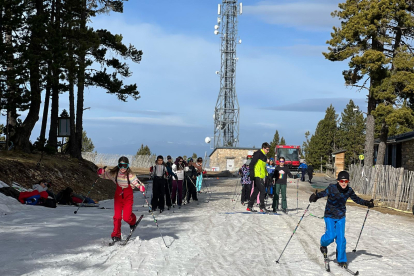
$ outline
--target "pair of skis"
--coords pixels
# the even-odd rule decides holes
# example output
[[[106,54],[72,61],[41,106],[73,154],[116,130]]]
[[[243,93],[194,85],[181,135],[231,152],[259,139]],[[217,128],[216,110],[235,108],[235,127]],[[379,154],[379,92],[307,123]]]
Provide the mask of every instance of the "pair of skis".
[[[144,216],[145,215],[141,215],[137,221],[134,226],[131,230],[129,234],[126,238],[125,240],[113,241],[109,243],[109,246],[112,246],[115,245],[118,241],[120,245],[125,246],[127,244],[131,237],[133,233]]]
[[[330,272],[330,266],[328,257],[324,254],[324,262],[325,270],[328,272]],[[359,271],[357,271],[355,272],[346,267],[347,268],[343,267],[342,267],[343,269],[352,275],[359,275]]]

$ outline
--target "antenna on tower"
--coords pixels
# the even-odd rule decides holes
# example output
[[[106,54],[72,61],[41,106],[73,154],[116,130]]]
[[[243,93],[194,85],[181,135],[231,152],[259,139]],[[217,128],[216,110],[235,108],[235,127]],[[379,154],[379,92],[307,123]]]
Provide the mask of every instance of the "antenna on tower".
[[[240,109],[238,103],[235,84],[236,84],[236,65],[238,58],[236,55],[236,45],[241,43],[241,39],[237,38],[237,15],[242,13],[242,2],[238,5],[236,0],[222,0],[222,4],[218,4],[218,12],[217,25],[214,26],[214,35],[220,34],[221,38],[221,66],[220,70],[215,73],[220,75],[220,90],[215,109],[214,117],[214,147],[237,147],[239,142],[239,117]]]

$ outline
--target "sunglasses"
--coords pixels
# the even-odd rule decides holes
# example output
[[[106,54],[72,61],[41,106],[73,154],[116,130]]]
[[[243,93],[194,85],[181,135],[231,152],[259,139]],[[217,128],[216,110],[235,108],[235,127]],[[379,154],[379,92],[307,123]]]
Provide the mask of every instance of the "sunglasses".
[[[343,180],[339,180],[340,183],[349,183],[349,180],[345,180],[347,179]]]
[[[184,161],[180,160],[179,163],[182,163]]]
[[[119,163],[118,165],[119,169],[125,168],[126,170],[129,166],[129,164],[127,163]]]
[[[278,162],[284,163],[286,161],[281,160]]]
[[[271,150],[269,148],[265,148],[266,152],[267,151]]]

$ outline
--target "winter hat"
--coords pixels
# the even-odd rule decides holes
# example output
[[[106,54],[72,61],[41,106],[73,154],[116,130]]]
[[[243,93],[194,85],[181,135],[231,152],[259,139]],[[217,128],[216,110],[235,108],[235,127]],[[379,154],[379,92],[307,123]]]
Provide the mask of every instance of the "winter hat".
[[[252,155],[248,155],[247,158],[248,159],[252,159]]]
[[[268,159],[274,161],[274,158],[273,158]]]
[[[344,179],[349,180],[349,173],[346,171],[343,171],[339,172],[337,180],[341,180]]]
[[[169,159],[173,159],[172,158],[169,154],[167,157],[167,161]]]

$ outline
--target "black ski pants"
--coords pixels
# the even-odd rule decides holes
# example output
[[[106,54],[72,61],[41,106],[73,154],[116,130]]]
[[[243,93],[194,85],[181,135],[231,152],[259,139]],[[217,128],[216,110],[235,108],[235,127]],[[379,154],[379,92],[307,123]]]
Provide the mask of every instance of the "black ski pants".
[[[249,208],[252,208],[255,200],[256,199],[259,192],[260,192],[259,198],[260,200],[260,209],[264,209],[265,207],[264,199],[265,197],[265,188],[264,179],[263,179],[256,177],[254,179],[254,189],[253,193],[250,198],[248,205]]]
[[[252,184],[242,184],[242,185],[241,202],[244,203],[245,201],[249,201],[250,199],[250,195],[252,187]]]
[[[196,201],[198,200],[197,196],[197,192],[195,184],[196,179],[191,179],[187,178],[187,202],[190,202],[190,198],[191,198]]]
[[[169,208],[170,207],[172,206],[171,199],[172,182],[172,178],[170,177],[164,183],[164,187],[166,204]]]
[[[313,172],[308,172],[309,181],[311,182],[313,177]]]
[[[165,202],[164,200],[165,188],[165,184],[166,180],[164,178],[156,177],[153,180],[153,195],[151,205],[152,205],[152,209],[155,210],[158,208],[163,211]]]

